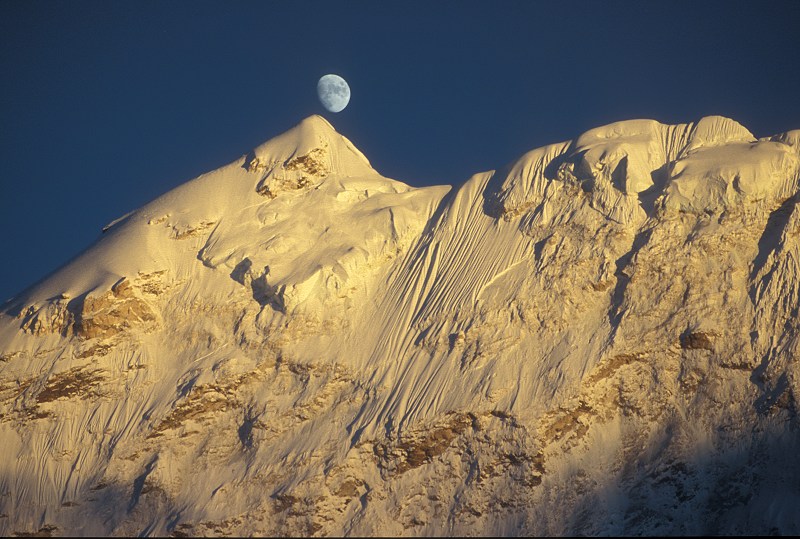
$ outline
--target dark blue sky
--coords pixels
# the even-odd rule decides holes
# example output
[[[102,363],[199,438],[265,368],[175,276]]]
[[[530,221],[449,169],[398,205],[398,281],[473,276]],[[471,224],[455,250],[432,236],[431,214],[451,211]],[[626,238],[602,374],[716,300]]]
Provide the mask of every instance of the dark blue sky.
[[[500,167],[531,148],[574,137],[590,128],[623,119],[650,118],[669,123],[688,122],[713,113],[733,117],[759,137],[800,127],[800,1],[569,2],[337,2],[48,2],[3,0],[0,4],[0,224],[4,234],[0,267],[0,302],[55,270],[94,241],[105,224],[191,178],[229,162],[311,114],[325,112],[316,100],[315,87],[318,77],[330,72],[346,77],[354,95],[342,114],[323,114],[359,147],[382,174],[416,185],[458,184],[475,172]]]

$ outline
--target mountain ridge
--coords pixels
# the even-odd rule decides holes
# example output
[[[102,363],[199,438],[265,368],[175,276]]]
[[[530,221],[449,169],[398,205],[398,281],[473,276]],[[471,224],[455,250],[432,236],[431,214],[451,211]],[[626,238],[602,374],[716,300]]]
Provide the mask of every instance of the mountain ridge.
[[[98,243],[47,279],[15,297],[0,316],[0,422],[6,454],[19,455],[0,466],[0,534],[53,528],[65,533],[407,534],[750,533],[797,532],[800,496],[789,480],[800,472],[791,456],[796,448],[797,334],[800,130],[758,139],[735,121],[717,116],[672,126],[649,120],[619,122],[588,131],[575,139],[530,151],[503,169],[475,174],[461,185],[415,188],[379,175],[359,150],[321,117],[313,116],[229,164],[177,187],[110,226]],[[99,515],[87,528],[77,514]]]

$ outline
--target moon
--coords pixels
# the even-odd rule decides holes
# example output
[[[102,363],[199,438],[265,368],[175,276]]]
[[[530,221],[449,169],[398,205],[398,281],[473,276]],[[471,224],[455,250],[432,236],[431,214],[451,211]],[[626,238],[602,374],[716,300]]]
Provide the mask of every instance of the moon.
[[[317,84],[317,92],[321,103],[325,109],[331,112],[337,113],[341,111],[348,105],[350,98],[350,88],[346,81],[340,76],[333,74],[327,74],[320,78]]]

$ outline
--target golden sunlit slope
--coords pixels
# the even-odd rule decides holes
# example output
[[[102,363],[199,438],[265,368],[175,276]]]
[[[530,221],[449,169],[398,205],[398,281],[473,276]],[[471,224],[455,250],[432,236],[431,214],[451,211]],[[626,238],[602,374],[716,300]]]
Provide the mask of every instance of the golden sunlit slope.
[[[0,464],[0,532],[95,534],[672,534],[800,532],[797,449],[799,225],[800,137],[798,130],[760,140],[734,121],[716,116],[674,127],[649,120],[624,121],[594,129],[575,139],[530,151],[503,170],[478,173],[459,187],[416,188],[381,176],[352,144],[316,115],[233,163],[184,184],[111,225],[96,244],[61,270],[7,303],[0,321],[0,442],[7,457]]]

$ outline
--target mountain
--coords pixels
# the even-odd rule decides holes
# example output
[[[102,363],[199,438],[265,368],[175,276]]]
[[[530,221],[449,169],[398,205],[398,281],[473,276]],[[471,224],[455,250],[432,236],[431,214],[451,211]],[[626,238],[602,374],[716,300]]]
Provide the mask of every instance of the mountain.
[[[379,175],[360,151],[317,115],[232,163],[188,182],[106,227],[98,242],[63,268],[3,305],[0,325],[0,534],[202,535],[687,534],[800,533],[800,435],[798,421],[800,330],[800,130],[759,139],[733,120],[715,116],[679,126],[638,119],[599,127],[570,140],[530,151],[504,169],[476,174],[454,190],[447,186],[416,188]]]

